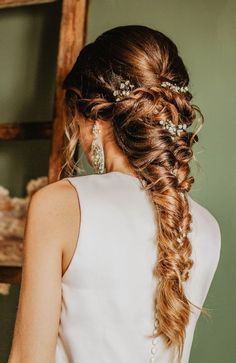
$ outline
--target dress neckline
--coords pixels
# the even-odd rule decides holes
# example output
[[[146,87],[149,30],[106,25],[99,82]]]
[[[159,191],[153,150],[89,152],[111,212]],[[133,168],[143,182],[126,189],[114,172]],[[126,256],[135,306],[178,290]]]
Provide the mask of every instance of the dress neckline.
[[[122,176],[127,177],[134,181],[136,185],[141,186],[141,185],[145,186],[146,184],[146,182],[138,177],[137,177],[134,175],[129,174],[118,171],[112,171],[105,173],[108,174],[117,174]]]
[[[111,174],[115,173],[119,173],[118,174],[126,176],[134,179],[139,180],[139,178],[134,175],[129,174],[118,171],[109,171],[111,172],[107,172],[107,174],[113,173]]]

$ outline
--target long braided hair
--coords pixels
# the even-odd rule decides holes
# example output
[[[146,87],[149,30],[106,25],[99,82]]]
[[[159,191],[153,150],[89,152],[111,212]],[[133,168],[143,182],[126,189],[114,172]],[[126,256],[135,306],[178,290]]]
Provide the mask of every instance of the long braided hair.
[[[192,249],[188,234],[191,230],[192,217],[190,213],[187,195],[194,181],[189,164],[193,156],[192,146],[198,139],[197,133],[200,129],[204,119],[198,106],[191,104],[192,95],[189,91],[182,93],[161,85],[162,82],[171,82],[183,87],[189,84],[188,73],[175,45],[172,40],[159,31],[143,26],[132,25],[117,27],[107,31],[82,49],[72,69],[64,81],[66,108],[68,112],[68,120],[65,126],[65,133],[68,139],[68,143],[64,151],[66,172],[70,175],[76,166],[73,157],[78,140],[79,128],[77,114],[90,120],[102,119],[111,123],[115,141],[126,157],[138,177],[146,182],[144,188],[150,193],[155,206],[157,225],[157,258],[153,272],[158,281],[154,303],[157,313],[158,329],[151,337],[162,336],[167,346],[177,348],[178,356],[182,357],[186,326],[189,320],[191,303],[184,293],[183,283],[189,278],[189,272],[193,264],[191,257]],[[173,138],[168,130],[161,127],[159,121],[165,119],[171,120],[174,125],[185,123],[189,128],[197,118],[200,114],[200,127],[194,132],[187,129]],[[131,93],[116,103],[114,97],[114,91],[119,87],[121,79],[128,79],[135,87]]]

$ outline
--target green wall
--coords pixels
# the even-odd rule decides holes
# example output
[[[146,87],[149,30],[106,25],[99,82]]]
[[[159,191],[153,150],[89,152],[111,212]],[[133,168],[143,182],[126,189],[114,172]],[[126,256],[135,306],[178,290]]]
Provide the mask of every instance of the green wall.
[[[235,239],[236,231],[234,220],[235,216],[235,194],[236,186],[235,165],[235,117],[233,112],[235,100],[236,36],[236,2],[232,0],[222,2],[218,0],[179,0],[162,2],[155,0],[128,1],[122,0],[91,0],[89,9],[87,42],[91,41],[102,32],[114,26],[130,24],[142,24],[156,28],[172,38],[176,43],[190,74],[190,87],[194,96],[193,102],[199,105],[205,117],[205,124],[199,135],[200,139],[199,145],[195,149],[195,156],[200,164],[200,171],[193,163],[193,173],[195,180],[191,194],[194,198],[212,212],[220,224],[222,235],[222,245],[220,262],[208,295],[205,304],[211,311],[212,319],[200,318],[195,332],[190,363],[231,363],[236,361],[236,347],[235,343],[236,317],[234,312],[236,304],[236,294],[234,290],[236,275],[234,262],[236,249]],[[0,120],[7,121],[51,120],[58,22],[59,18],[58,5],[52,4],[42,6],[0,11],[0,35],[4,50],[0,58],[1,80],[0,90],[1,94]],[[10,142],[6,145],[1,142],[0,149],[0,183],[9,187],[13,194],[24,195],[24,186],[29,177],[46,175],[48,154],[50,145],[47,141],[35,142]],[[0,298],[0,323],[5,329],[0,331],[0,361],[5,362],[9,347],[17,299],[17,288],[14,287],[10,296]]]
[[[35,6],[31,6],[0,10],[0,44],[1,48],[0,63],[0,72],[1,76],[0,91],[0,122],[15,122],[48,121],[52,120],[53,110],[54,84],[60,14],[60,3]],[[0,142],[0,184],[10,188],[11,194],[19,196],[24,195],[26,182],[31,178],[47,174],[47,163],[50,146],[49,140],[34,140],[22,141]]]

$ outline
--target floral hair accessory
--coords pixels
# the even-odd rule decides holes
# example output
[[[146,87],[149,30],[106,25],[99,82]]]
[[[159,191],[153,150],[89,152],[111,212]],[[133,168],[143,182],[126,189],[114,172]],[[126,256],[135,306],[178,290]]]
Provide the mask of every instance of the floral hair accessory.
[[[117,97],[115,99],[115,101],[120,101],[123,97],[128,96],[135,86],[132,84],[131,84],[129,80],[123,80],[120,82],[120,86],[119,89],[114,90],[113,95],[113,96]],[[161,86],[169,88],[174,91],[180,93],[185,93],[189,91],[188,87],[186,86],[178,86],[177,84],[173,84],[167,81],[163,82],[161,82]]]
[[[171,120],[160,120],[159,123],[164,129],[168,130],[171,134],[172,135],[176,135],[180,136],[181,132],[185,131],[187,128],[187,124],[183,123],[182,124],[178,124],[177,126],[173,124]]]
[[[113,91],[113,96],[115,96],[115,101],[119,101],[124,97],[128,96],[131,93],[135,86],[127,79],[128,80],[122,80],[120,83],[120,88]],[[167,119],[168,120],[160,120],[159,123],[165,129],[169,131],[172,136],[172,140],[176,134],[177,135],[180,136],[181,132],[185,131],[187,128],[187,124],[184,123],[176,125],[173,124],[172,121]],[[173,90],[177,92],[186,92],[188,91],[188,87],[180,87],[175,84],[173,84],[169,82],[163,82],[160,84],[164,87],[168,87]],[[157,111],[153,113],[158,113]]]
[[[122,80],[120,84],[120,88],[119,89],[114,91],[113,94],[116,98],[115,100],[118,101],[120,101],[122,97],[128,96],[133,89],[134,87],[133,83],[132,85],[129,80]]]
[[[163,82],[162,81],[161,86],[169,88],[179,93],[181,92],[184,93],[188,92],[188,90],[189,90],[187,86],[179,86],[175,84],[173,84],[169,82]]]

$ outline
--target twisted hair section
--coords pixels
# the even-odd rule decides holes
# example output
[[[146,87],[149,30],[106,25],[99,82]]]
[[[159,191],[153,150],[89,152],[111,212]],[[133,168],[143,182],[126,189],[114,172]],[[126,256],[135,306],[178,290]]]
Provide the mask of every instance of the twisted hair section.
[[[198,133],[202,126],[204,119],[199,107],[191,103],[192,95],[189,91],[185,93],[179,93],[169,88],[160,86],[162,81],[170,81],[182,86],[187,86],[189,81],[188,73],[174,43],[162,33],[143,26],[127,26],[116,28],[106,32],[83,50],[70,74],[65,81],[66,95],[66,104],[70,114],[67,130],[68,144],[66,154],[68,172],[74,168],[69,160],[74,150],[78,134],[77,114],[92,120],[101,119],[111,123],[115,142],[126,157],[145,189],[150,195],[155,207],[157,230],[156,236],[157,258],[153,267],[153,273],[157,281],[154,304],[158,324],[156,332],[149,336],[150,338],[161,336],[168,347],[176,347],[179,361],[183,353],[186,327],[189,321],[192,305],[204,312],[204,308],[198,307],[188,300],[184,290],[184,283],[188,280],[193,263],[191,242],[189,238],[192,220],[188,198],[188,194],[194,181],[189,164],[193,157],[193,146],[198,140]],[[136,86],[131,93],[117,102],[112,95],[119,85],[121,77],[129,80]],[[160,121],[169,119],[175,125],[186,123],[187,128],[174,137],[169,131],[161,126]]]

